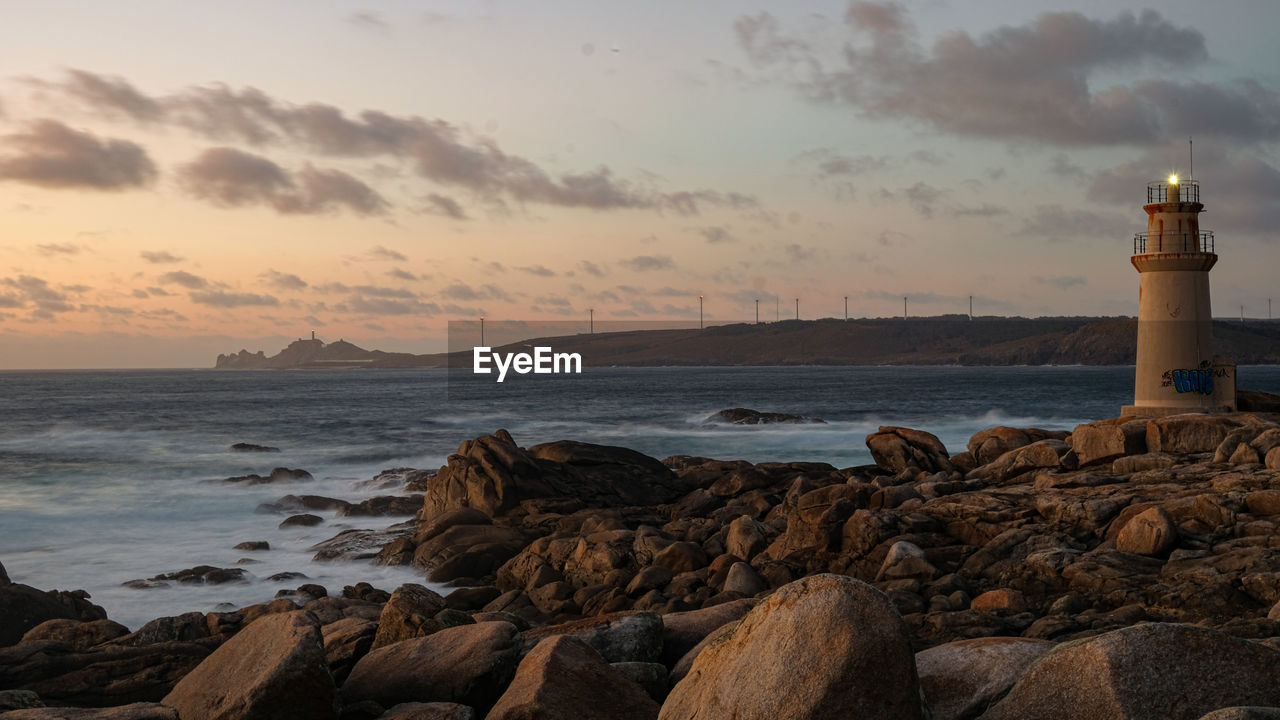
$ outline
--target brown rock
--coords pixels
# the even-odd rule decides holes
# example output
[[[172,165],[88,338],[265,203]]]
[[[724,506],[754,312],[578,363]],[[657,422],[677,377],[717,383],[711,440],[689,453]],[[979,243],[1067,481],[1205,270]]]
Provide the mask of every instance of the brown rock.
[[[134,703],[126,705],[107,708],[86,708],[54,707],[18,710],[3,714],[4,720],[179,720],[177,712],[172,708],[156,703]]]
[[[1072,447],[1078,458],[1080,467],[1112,461],[1122,456],[1142,454],[1148,452],[1146,433],[1147,419],[1116,418],[1077,426],[1071,433]]]
[[[1280,469],[1280,447],[1270,449],[1265,458],[1265,467],[1268,469]]]
[[[1048,439],[1039,441],[1008,451],[990,463],[969,472],[966,477],[970,479],[988,479],[1000,481],[1008,480],[1024,473],[1045,469],[1057,468],[1061,466],[1061,459],[1071,448],[1062,440]]]
[[[1233,707],[1219,709],[1202,716],[1199,720],[1280,720],[1280,708],[1270,707],[1255,707]]]
[[[693,662],[691,670],[672,690],[659,715],[664,720],[691,720],[695,718],[734,718],[738,720],[787,720],[805,718],[874,717],[880,720],[923,719],[913,655],[906,641],[905,625],[886,598],[872,587],[843,575],[814,575],[782,587],[750,612],[733,631],[705,647]]]
[[[876,577],[877,581],[882,580],[893,580],[910,578],[925,579],[932,579],[938,570],[926,559],[924,551],[913,543],[906,541],[897,541],[890,547]]]
[[[12,645],[20,641],[24,634],[47,620],[64,618],[77,619],[97,619],[82,617],[75,607],[64,600],[64,594],[60,595],[54,591],[44,592],[26,585],[10,583],[0,586],[0,647]]]
[[[98,707],[158,701],[173,688],[174,684],[210,654],[209,648],[193,643],[158,643],[140,647],[125,647],[107,643],[87,652],[74,652],[69,645],[48,641],[37,641],[0,649],[0,687],[18,687],[35,691],[48,704]]]
[[[975,717],[1005,694],[1036,659],[1053,647],[1052,642],[1027,638],[998,637],[961,640],[937,646],[916,654],[916,665],[924,698],[931,712],[931,720],[964,720]]]
[[[1008,695],[983,716],[983,720],[1056,720],[1064,717],[1079,720],[1194,720],[1215,709],[1239,705],[1280,706],[1280,652],[1209,629],[1177,624],[1149,623],[1116,630],[1099,636],[1059,645],[1039,659],[1018,681]]]
[[[105,619],[87,622],[69,619],[47,620],[26,633],[21,642],[32,642],[47,640],[68,644],[74,651],[81,652],[100,644],[129,634],[127,627],[113,621]]]
[[[342,698],[347,705],[370,699],[386,707],[405,702],[458,702],[483,711],[489,708],[509,682],[519,658],[518,629],[508,622],[482,622],[445,629],[429,636],[414,638],[373,650],[357,663],[342,688]]]
[[[161,702],[176,709],[183,720],[282,720],[287,718],[310,719],[337,718],[335,686],[327,666],[321,631],[314,618],[304,611],[266,616],[246,627],[216,650],[180,681]]]
[[[378,626],[378,622],[359,618],[353,617],[339,620],[322,626],[322,633],[325,649],[326,661],[336,683],[340,685],[346,678],[357,661],[371,650]]]
[[[1162,555],[1172,549],[1177,540],[1177,530],[1169,514],[1162,507],[1152,507],[1135,516],[1124,525],[1116,537],[1116,548],[1122,551],[1151,556]]]
[[[467,706],[454,703],[437,703],[401,703],[389,709],[376,720],[477,720],[474,710]]]
[[[1245,423],[1238,416],[1232,415],[1179,414],[1152,419],[1147,425],[1146,436],[1148,449],[1152,452],[1165,452],[1179,454],[1214,452],[1227,435]]]
[[[691,611],[670,613],[662,616],[663,626],[663,636],[661,662],[670,668],[712,632],[728,623],[741,619],[759,602],[753,598],[746,598]]]
[[[489,525],[454,525],[429,539],[416,548],[412,562],[413,566],[427,571],[427,579],[433,582],[448,582],[458,578],[479,578],[493,575],[503,564],[522,550],[527,542],[524,534],[514,528]]]
[[[406,583],[394,591],[382,610],[379,619],[377,633],[373,643],[373,648],[380,648],[407,639],[429,634],[441,630],[441,625],[433,620],[434,616],[446,607],[446,600],[437,593],[421,585]]]
[[[659,707],[640,686],[605,662],[590,646],[574,637],[561,635],[544,639],[522,660],[510,685],[487,716],[488,720],[538,720],[558,718],[581,720],[652,720],[658,716]]]
[[[574,637],[588,644],[608,662],[655,662],[661,655],[663,639],[663,622],[661,616],[653,612],[621,612],[536,628],[525,633],[524,646],[529,649],[546,638],[564,635]]]
[[[747,515],[741,515],[729,524],[725,533],[725,551],[745,561],[749,561],[757,554],[766,548],[773,537],[777,535],[777,531]]]
[[[980,612],[1007,612],[1014,613],[1021,612],[1027,609],[1027,602],[1024,594],[1015,589],[1001,588],[985,592],[973,598],[970,603],[970,608]]]
[[[867,436],[866,443],[877,465],[886,471],[895,474],[910,468],[929,472],[948,471],[953,469],[945,447],[937,437],[927,432],[894,426],[881,426],[877,432]]]

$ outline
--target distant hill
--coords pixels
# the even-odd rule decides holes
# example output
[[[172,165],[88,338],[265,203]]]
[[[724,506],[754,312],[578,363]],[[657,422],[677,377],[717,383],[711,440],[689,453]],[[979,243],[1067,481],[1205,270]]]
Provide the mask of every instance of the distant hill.
[[[705,329],[649,330],[575,335],[522,341],[498,349],[505,352],[524,351],[535,345],[550,346],[557,352],[577,352],[588,366],[823,365],[1133,365],[1136,349],[1136,320],[1107,318],[977,318],[971,321],[962,315],[931,318],[793,321],[712,326]],[[245,351],[217,357],[217,369],[360,367],[470,367],[471,352],[428,355],[368,351],[346,342],[326,344],[318,340],[298,340],[275,356]],[[1280,321],[1214,321],[1215,350],[1241,364],[1280,364]]]

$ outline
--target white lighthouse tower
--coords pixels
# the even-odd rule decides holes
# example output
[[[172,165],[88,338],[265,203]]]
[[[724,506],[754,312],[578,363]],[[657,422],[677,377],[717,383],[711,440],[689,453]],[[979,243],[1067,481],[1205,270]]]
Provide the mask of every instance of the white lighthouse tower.
[[[1213,356],[1209,274],[1216,261],[1213,232],[1200,231],[1198,216],[1203,210],[1199,183],[1190,179],[1182,181],[1176,175],[1147,185],[1148,231],[1135,235],[1131,262],[1140,274],[1134,405],[1123,407],[1122,415],[1158,416],[1191,412],[1226,412],[1235,410],[1235,364]]]

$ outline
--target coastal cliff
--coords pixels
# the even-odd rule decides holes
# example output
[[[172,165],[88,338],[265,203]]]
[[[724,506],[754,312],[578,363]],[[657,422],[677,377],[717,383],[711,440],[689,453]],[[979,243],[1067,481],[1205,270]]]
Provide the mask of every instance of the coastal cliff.
[[[704,329],[644,330],[582,334],[522,341],[499,350],[523,350],[526,345],[547,345],[559,352],[579,353],[587,366],[952,365],[987,366],[1024,365],[1133,365],[1136,351],[1136,319],[1089,318],[978,318],[971,321],[962,315],[936,318],[792,321],[758,324],[714,325]],[[318,340],[299,340],[273,357],[246,351],[217,357],[217,369],[278,369],[338,367],[417,367],[470,366],[470,353],[419,355],[364,350],[347,342],[326,344]],[[1214,321],[1216,351],[1240,364],[1280,364],[1280,321]]]

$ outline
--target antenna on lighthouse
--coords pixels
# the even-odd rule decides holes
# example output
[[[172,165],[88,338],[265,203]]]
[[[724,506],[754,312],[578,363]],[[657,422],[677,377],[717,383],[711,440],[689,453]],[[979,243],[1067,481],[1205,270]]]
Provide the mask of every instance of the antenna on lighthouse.
[[[1192,137],[1189,135],[1189,167],[1188,180],[1194,180],[1194,166],[1193,143]]]

